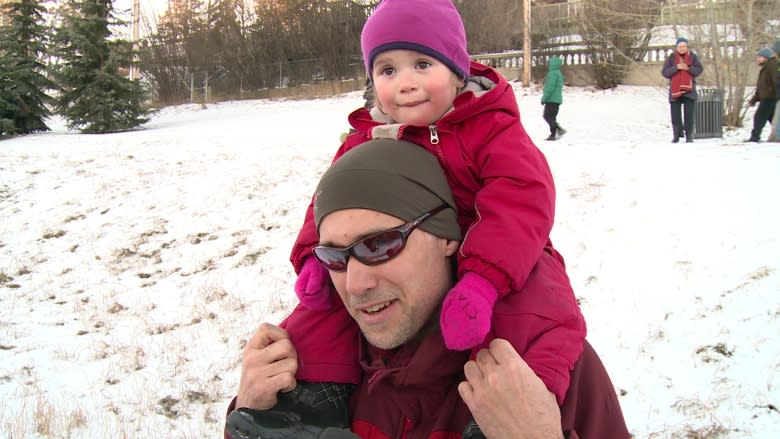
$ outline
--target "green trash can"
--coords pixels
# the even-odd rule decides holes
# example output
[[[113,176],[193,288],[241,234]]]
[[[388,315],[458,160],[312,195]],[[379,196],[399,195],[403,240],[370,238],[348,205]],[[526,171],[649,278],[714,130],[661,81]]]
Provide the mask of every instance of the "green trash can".
[[[694,138],[700,139],[707,138],[723,137],[723,129],[724,99],[725,91],[721,89],[701,89],[697,91],[698,97],[695,107],[695,111]]]

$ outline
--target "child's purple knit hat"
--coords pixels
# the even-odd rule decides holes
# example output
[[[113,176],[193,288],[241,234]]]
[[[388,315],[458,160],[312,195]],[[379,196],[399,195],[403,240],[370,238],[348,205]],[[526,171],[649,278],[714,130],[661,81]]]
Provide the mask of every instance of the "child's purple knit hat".
[[[376,56],[382,52],[397,49],[413,50],[433,57],[442,62],[460,78],[467,79],[469,71],[469,60],[464,26],[460,15],[451,0],[383,0],[365,23],[361,36],[362,53],[367,73],[371,77],[373,62]]]

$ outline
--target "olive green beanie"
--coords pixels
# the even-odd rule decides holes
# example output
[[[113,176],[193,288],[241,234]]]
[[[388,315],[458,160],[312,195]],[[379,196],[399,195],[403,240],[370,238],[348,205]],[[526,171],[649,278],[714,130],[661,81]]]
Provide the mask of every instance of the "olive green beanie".
[[[450,207],[429,218],[418,227],[441,238],[461,240],[461,233],[456,217],[455,203],[445,175],[434,155],[419,146],[403,141],[384,139],[377,139],[365,143],[345,153],[323,174],[315,192],[314,215],[318,232],[323,218],[334,211],[353,208],[369,209],[387,214],[408,222],[422,214],[442,205]]]

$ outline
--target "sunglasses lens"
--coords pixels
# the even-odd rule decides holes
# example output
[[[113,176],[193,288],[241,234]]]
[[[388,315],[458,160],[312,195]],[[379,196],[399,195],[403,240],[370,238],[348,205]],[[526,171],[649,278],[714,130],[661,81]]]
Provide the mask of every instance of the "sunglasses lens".
[[[368,237],[354,245],[352,249],[355,257],[363,263],[370,265],[382,263],[396,256],[405,247],[404,238],[401,232],[396,230],[391,230]]]
[[[326,269],[333,271],[345,271],[347,267],[347,252],[336,249],[327,247],[315,247],[314,252],[316,257]]]

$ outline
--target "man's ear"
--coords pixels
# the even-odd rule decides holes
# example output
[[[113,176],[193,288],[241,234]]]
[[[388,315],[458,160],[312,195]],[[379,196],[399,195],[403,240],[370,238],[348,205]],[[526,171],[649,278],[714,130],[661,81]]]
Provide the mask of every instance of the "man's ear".
[[[460,242],[455,240],[448,240],[446,244],[446,255],[448,256],[452,256],[457,250],[460,244]]]

